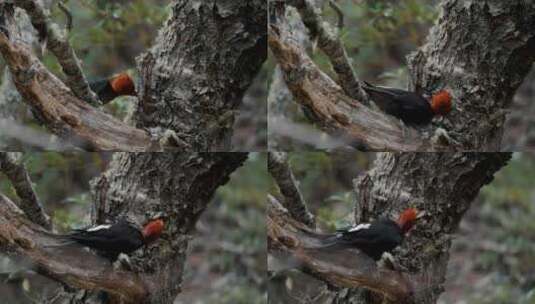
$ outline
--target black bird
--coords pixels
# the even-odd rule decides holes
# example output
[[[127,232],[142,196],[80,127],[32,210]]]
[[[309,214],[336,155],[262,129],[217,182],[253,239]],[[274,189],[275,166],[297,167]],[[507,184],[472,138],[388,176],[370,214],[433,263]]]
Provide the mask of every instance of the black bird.
[[[322,248],[328,247],[333,249],[342,248],[356,248],[377,261],[381,259],[383,253],[391,251],[401,244],[405,235],[414,225],[418,214],[417,210],[413,208],[409,208],[402,213],[397,221],[386,218],[381,218],[371,223],[366,223],[357,225],[348,229],[340,230],[333,234],[327,235],[320,241]]]
[[[435,94],[429,99],[416,93],[394,88],[375,86],[365,82],[363,88],[368,94],[373,102],[384,112],[400,119],[405,123],[411,125],[418,125],[429,124],[435,115],[445,115],[449,113],[452,107],[451,96],[447,91],[441,90]]]
[[[116,260],[120,253],[128,254],[138,249],[144,245],[152,242],[158,239],[162,232],[164,227],[164,223],[162,219],[155,219],[148,222],[141,230],[134,224],[123,218],[113,224],[96,226],[83,229],[76,229],[68,234],[59,237],[67,241],[59,246],[75,243],[80,244],[96,250],[98,254],[112,260]]]

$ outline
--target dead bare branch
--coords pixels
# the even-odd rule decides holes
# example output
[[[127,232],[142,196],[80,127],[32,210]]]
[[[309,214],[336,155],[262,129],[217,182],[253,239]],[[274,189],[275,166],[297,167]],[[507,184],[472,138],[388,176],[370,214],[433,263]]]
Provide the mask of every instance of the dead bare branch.
[[[381,151],[427,151],[452,149],[425,137],[415,129],[407,127],[395,118],[369,108],[357,101],[348,97],[338,85],[317,67],[302,48],[294,42],[284,28],[271,25],[268,29],[268,43],[271,50],[277,60],[284,75],[286,82],[296,101],[310,109],[316,118],[315,122],[323,130],[335,136],[351,142],[354,147],[368,150]]]
[[[17,194],[21,200],[19,206],[33,222],[49,230],[53,227],[52,226],[49,216],[45,212],[39,199],[33,188],[31,180],[24,164],[20,162],[20,153],[10,152],[0,152],[0,169],[9,179],[15,189]]]
[[[27,219],[20,209],[4,195],[0,194],[0,248],[9,256],[30,262],[35,271],[69,285],[79,288],[90,290],[103,290],[127,303],[142,303],[149,293],[147,285],[141,278],[134,274],[126,271],[114,270],[109,261],[81,247],[69,247],[69,249],[49,248],[44,248],[57,241],[53,235]]]
[[[317,239],[318,233],[309,229],[303,224],[291,218],[287,210],[282,207],[272,196],[268,203],[267,229],[268,239],[268,251],[291,254],[291,259],[295,259],[303,270],[317,278],[335,286],[354,288],[363,287],[385,295],[388,299],[397,303],[406,303],[412,294],[411,275],[385,269],[378,268],[373,260],[354,249],[328,250],[314,249]]]
[[[317,36],[319,48],[327,55],[334,69],[338,76],[338,81],[346,94],[366,105],[368,104],[368,99],[367,95],[363,90],[361,85],[352,66],[346,50],[335,29],[321,17],[320,12],[315,9],[310,0],[295,0],[287,2],[298,10],[302,20],[306,27]],[[330,4],[339,16],[339,27],[343,27],[343,15],[337,8],[336,4],[329,0]]]
[[[33,25],[39,33],[41,39],[46,39],[47,48],[55,55],[63,70],[67,77],[66,82],[68,86],[77,97],[88,102],[93,105],[97,106],[102,104],[95,93],[91,91],[88,83],[80,65],[79,60],[66,38],[61,33],[57,24],[53,23],[39,2],[32,0],[20,0],[13,3],[26,11],[30,17]],[[67,16],[69,11],[60,6]],[[72,25],[72,17],[70,22]]]
[[[284,196],[284,205],[289,211],[292,217],[310,227],[315,227],[315,220],[313,215],[308,210],[307,205],[300,191],[297,186],[297,182],[288,163],[287,153],[283,152],[268,152],[268,169],[278,186],[282,195]]]
[[[9,67],[19,93],[23,96],[25,101],[37,111],[48,129],[67,142],[71,142],[75,145],[89,150],[153,151],[162,150],[165,145],[172,150],[172,145],[166,142],[160,143],[160,138],[149,135],[147,131],[135,128],[93,107],[86,102],[74,96],[61,80],[47,70],[39,60],[30,52],[28,47],[20,43],[11,41],[4,33],[0,33],[0,51]]]

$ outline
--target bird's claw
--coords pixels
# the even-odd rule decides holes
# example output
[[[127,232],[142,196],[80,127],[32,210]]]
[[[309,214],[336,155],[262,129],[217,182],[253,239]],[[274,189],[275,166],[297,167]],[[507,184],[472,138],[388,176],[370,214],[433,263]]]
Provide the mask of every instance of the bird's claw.
[[[133,268],[130,260],[127,254],[121,253],[118,257],[116,261],[114,262],[113,267],[116,270],[125,270],[132,271]]]

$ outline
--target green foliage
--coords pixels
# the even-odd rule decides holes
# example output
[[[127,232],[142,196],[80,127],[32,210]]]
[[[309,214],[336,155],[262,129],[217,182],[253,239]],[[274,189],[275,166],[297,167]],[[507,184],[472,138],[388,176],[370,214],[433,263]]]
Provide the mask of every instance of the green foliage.
[[[40,152],[38,153],[25,153],[22,161],[25,165],[30,175],[35,190],[44,206],[45,210],[51,214],[55,224],[62,229],[89,223],[87,216],[90,204],[89,187],[88,180],[99,172],[102,165],[105,154],[93,153],[68,153]],[[0,191],[14,200],[18,199],[15,192],[7,178],[0,178]]]
[[[203,278],[203,287],[192,287],[194,295],[179,295],[179,303],[266,303],[265,281],[266,245],[265,206],[266,194],[271,184],[266,168],[266,153],[250,153],[248,159],[243,166],[233,173],[229,182],[217,191],[214,200],[203,214],[199,221],[199,232],[192,242],[192,251],[188,257],[186,272],[187,281],[193,281],[197,278]],[[195,263],[196,260],[202,260],[202,263]]]
[[[511,299],[518,299],[517,303],[534,303],[535,278],[533,274],[535,270],[535,243],[533,237],[535,233],[535,211],[533,182],[535,178],[535,159],[532,154],[522,153],[516,153],[510,163],[496,174],[494,181],[482,189],[480,197],[483,202],[480,207],[479,215],[484,226],[479,229],[483,239],[494,245],[479,252],[474,266],[476,270],[487,275],[488,287],[470,294],[468,302],[477,304],[498,303],[510,303]]]
[[[427,35],[428,30],[438,15],[438,6],[434,5],[428,1],[417,0],[397,1],[361,1],[357,3],[353,1],[345,0],[338,3],[344,13],[345,25],[340,31],[340,35],[356,70],[361,78],[376,82],[371,77],[387,78],[389,85],[405,86],[407,82],[406,64],[404,57],[421,45]],[[324,71],[332,72],[327,59],[321,52],[317,51],[314,55],[314,59]],[[336,13],[330,9],[325,9],[325,16],[334,27],[336,23]]]

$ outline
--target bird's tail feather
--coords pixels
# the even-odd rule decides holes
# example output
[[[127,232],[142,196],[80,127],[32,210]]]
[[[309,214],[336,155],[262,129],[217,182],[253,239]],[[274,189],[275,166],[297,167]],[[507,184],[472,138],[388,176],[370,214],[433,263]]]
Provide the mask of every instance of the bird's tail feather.
[[[63,247],[77,244],[78,243],[74,240],[68,238],[68,235],[60,235],[59,241],[53,244],[46,244],[42,246],[45,248],[52,248]]]

